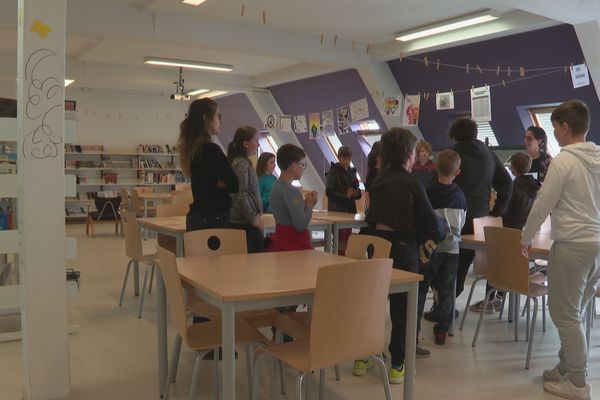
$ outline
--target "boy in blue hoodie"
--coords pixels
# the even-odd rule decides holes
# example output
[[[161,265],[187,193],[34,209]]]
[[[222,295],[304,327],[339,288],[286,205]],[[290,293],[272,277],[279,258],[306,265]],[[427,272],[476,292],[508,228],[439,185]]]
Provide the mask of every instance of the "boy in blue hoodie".
[[[453,182],[455,177],[459,175],[461,160],[459,154],[452,150],[445,150],[439,154],[436,169],[438,173],[437,182],[427,189],[427,195],[436,214],[443,219],[448,227],[448,231],[444,240],[437,245],[428,263],[421,264],[420,273],[424,275],[424,280],[419,283],[419,332],[420,330],[420,322],[428,289],[431,284],[438,290],[438,321],[434,328],[435,343],[439,345],[445,344],[447,333],[453,321],[455,283],[457,274],[460,234],[466,219],[467,203],[463,192],[457,184]]]

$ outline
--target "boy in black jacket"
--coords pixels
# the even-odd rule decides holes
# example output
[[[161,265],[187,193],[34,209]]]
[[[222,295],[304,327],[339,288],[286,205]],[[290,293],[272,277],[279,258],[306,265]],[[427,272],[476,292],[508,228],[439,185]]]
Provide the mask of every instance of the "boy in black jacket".
[[[532,163],[532,159],[527,153],[519,152],[510,157],[511,171],[515,178],[513,182],[513,189],[507,209],[503,216],[503,226],[506,227],[521,230],[525,224],[536,197],[538,191],[541,186],[539,182],[530,175],[526,175],[530,170]],[[500,310],[504,293],[498,290],[496,293],[491,293],[486,311],[486,315]],[[481,312],[483,307],[483,300],[472,305],[469,309],[474,312]],[[486,294],[492,287],[488,284],[486,288]]]
[[[333,211],[351,213],[357,213],[356,200],[361,199],[361,193],[357,176],[356,169],[351,167],[352,155],[352,151],[350,147],[346,146],[341,146],[338,151],[339,163],[332,163],[329,172],[325,175],[327,176],[326,185],[326,193],[328,197],[328,211]],[[339,234],[339,254],[344,256],[347,242],[352,230],[350,229],[340,229]]]

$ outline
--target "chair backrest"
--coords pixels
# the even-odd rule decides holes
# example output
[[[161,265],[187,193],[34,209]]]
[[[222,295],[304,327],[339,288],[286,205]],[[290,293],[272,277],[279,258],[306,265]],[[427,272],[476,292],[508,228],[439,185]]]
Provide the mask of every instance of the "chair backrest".
[[[131,211],[131,208],[129,202],[129,194],[126,188],[121,188],[120,190],[120,194],[122,199],[122,203],[123,209],[127,211]]]
[[[130,192],[131,198],[131,204],[130,211],[132,211],[136,213],[138,213],[142,210],[143,206],[142,200],[140,199],[139,194],[137,188],[135,188]]]
[[[359,260],[375,259],[380,258],[390,258],[391,243],[384,239],[376,236],[368,235],[358,235],[352,234],[349,238],[345,252],[345,256]]]
[[[187,317],[182,283],[177,268],[175,255],[157,245],[157,252],[159,260],[159,266],[162,277],[164,281],[167,296],[169,300],[170,316],[173,324],[176,330],[186,344],[187,342]]]
[[[385,344],[385,326],[386,304],[389,291],[392,267],[392,259],[373,259],[323,267],[318,270],[311,323],[310,342],[310,370],[315,370],[350,360],[358,359],[383,352]],[[369,296],[357,296],[357,293],[369,293]]]
[[[138,261],[142,261],[143,254],[141,238],[137,222],[135,213],[127,211],[121,211],[122,227],[125,237],[125,246],[126,256]]]
[[[486,226],[497,226],[501,227],[503,223],[501,217],[494,217],[486,216],[488,217],[475,218],[473,221],[474,229],[474,233],[478,235],[484,235],[483,228]],[[477,275],[482,276],[487,275],[488,263],[488,256],[487,252],[483,251],[475,251],[474,266],[474,271]]]
[[[184,212],[187,213],[190,204],[193,203],[193,196],[191,191],[189,190],[184,190],[182,191],[176,191],[172,193],[172,204],[176,204],[185,206],[186,211]]]
[[[121,202],[121,197],[104,197],[96,196],[94,200],[96,208],[98,212],[97,220],[119,220],[119,215],[117,211],[119,209]]]
[[[487,278],[490,285],[498,289],[526,294],[529,289],[529,260],[521,254],[521,231],[516,229],[491,226],[484,227],[486,246],[488,256],[488,265]]]
[[[189,207],[181,203],[167,203],[165,204],[160,204],[156,205],[156,216],[159,217],[184,216],[187,214]]]
[[[244,230],[228,229],[204,229],[184,233],[184,251],[185,257],[233,254],[243,254],[247,253],[246,233]]]

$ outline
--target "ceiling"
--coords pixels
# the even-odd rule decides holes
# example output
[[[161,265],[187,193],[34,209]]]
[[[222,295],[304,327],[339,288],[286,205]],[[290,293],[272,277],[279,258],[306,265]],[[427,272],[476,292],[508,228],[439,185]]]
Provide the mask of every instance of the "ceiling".
[[[537,8],[531,4],[544,0],[529,0],[527,10],[517,0],[369,0],[208,0],[198,7],[182,4],[180,0],[68,0],[67,5],[67,75],[77,80],[74,86],[112,83],[121,87],[146,87],[157,90],[171,90],[177,72],[170,68],[143,65],[144,56],[152,56],[230,64],[236,69],[231,73],[185,71],[186,86],[214,89],[245,90],[283,82],[338,69],[353,68],[367,68],[373,64],[397,57],[403,52],[408,54],[542,28],[556,23],[557,9],[541,2]],[[473,30],[464,29],[452,44],[430,40],[403,45],[393,40],[394,33],[449,18],[481,10],[488,7],[502,13],[501,19],[475,40]],[[16,0],[1,0],[0,5],[0,80],[14,79],[17,41],[16,32]],[[552,11],[551,18],[539,14]],[[267,19],[263,23],[263,10]],[[244,17],[240,14],[244,5]]]

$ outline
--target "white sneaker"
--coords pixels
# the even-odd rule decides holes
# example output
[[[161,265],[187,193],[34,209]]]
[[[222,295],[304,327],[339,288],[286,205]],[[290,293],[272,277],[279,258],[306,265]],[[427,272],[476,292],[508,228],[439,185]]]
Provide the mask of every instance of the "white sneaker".
[[[591,385],[587,384],[583,387],[577,387],[568,379],[557,381],[544,381],[544,390],[555,395],[568,399],[577,400],[591,400]]]

